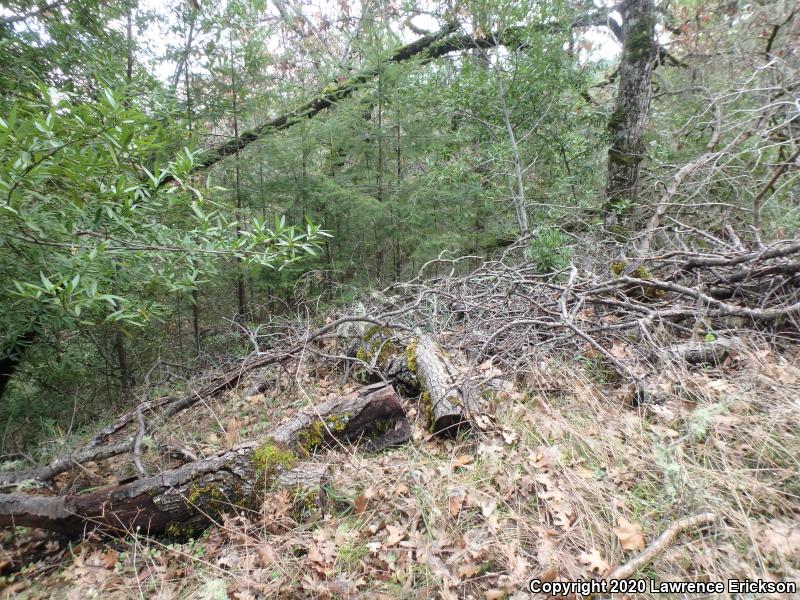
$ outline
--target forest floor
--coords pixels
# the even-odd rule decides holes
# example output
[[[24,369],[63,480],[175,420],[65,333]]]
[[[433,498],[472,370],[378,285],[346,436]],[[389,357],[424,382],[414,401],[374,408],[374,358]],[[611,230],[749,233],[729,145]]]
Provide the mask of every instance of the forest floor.
[[[20,528],[3,534],[0,568],[17,567],[3,579],[4,597],[243,599],[265,597],[362,598],[537,598],[526,591],[531,578],[567,580],[596,577],[629,560],[679,518],[709,511],[718,515],[712,527],[683,533],[636,576],[660,581],[750,579],[800,581],[800,356],[780,355],[765,345],[741,340],[739,348],[720,367],[665,367],[654,383],[663,401],[636,409],[625,405],[625,389],[607,381],[591,359],[544,366],[524,380],[511,380],[488,360],[481,367],[483,375],[496,377],[491,392],[483,393],[483,411],[493,416],[493,426],[445,441],[426,432],[416,399],[406,401],[414,438],[403,446],[377,454],[364,454],[352,448],[331,449],[315,458],[331,465],[333,475],[324,488],[324,508],[298,523],[292,519],[287,492],[268,493],[258,517],[245,517],[233,511],[195,540],[180,543],[131,533],[125,541],[91,536],[79,543],[61,544],[44,533]],[[279,374],[276,389],[250,397],[246,391],[262,374],[210,402],[183,413],[158,435],[204,456],[252,437],[297,409],[355,389],[357,384],[311,366]],[[126,456],[88,467],[80,476],[97,487],[130,474],[130,459]],[[171,466],[150,447],[150,463]],[[686,597],[646,594],[615,597],[657,598]]]

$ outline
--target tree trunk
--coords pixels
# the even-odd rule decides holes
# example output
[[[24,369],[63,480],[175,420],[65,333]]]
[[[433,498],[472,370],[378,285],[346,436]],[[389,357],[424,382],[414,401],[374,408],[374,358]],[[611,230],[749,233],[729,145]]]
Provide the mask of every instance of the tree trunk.
[[[87,494],[56,497],[39,497],[20,494],[0,494],[0,526],[27,526],[47,529],[71,536],[80,535],[87,529],[98,528],[121,534],[138,530],[144,534],[185,534],[203,527],[224,512],[258,508],[261,495],[275,484],[285,486],[292,483],[307,488],[310,472],[321,474],[319,468],[304,467],[299,472],[291,471],[297,460],[330,443],[354,442],[362,438],[369,440],[371,449],[382,448],[381,438],[394,445],[409,438],[410,431],[397,395],[391,385],[377,384],[306,410],[279,426],[263,437],[157,475],[114,486]]]
[[[609,150],[605,205],[604,210],[606,227],[618,225],[621,214],[636,202],[639,188],[640,166],[645,152],[643,140],[644,129],[648,114],[651,95],[651,79],[658,48],[654,37],[655,13],[653,0],[624,0],[619,9],[623,18],[622,32],[623,50],[619,71],[619,87],[614,110],[609,118],[608,127],[611,139],[611,146]]]
[[[36,338],[36,333],[32,331],[27,331],[20,336],[4,349],[0,355],[0,398],[2,398],[9,383],[19,365],[28,346]]]
[[[238,92],[236,76],[236,67],[233,43],[233,25],[230,25],[229,38],[231,69],[232,109],[235,149],[234,155],[235,159],[235,197],[237,213],[237,237],[242,235],[243,210],[241,190],[239,137],[238,118]],[[245,285],[243,267],[241,259],[236,258],[236,285],[237,307],[237,321],[244,321],[246,317],[246,308]]]
[[[423,335],[418,338],[415,350],[415,368],[422,390],[423,406],[427,416],[429,428],[434,432],[446,435],[455,435],[461,427],[468,425],[471,417],[478,414],[478,403],[474,391],[465,386],[459,386],[457,382],[457,372],[431,336]]]

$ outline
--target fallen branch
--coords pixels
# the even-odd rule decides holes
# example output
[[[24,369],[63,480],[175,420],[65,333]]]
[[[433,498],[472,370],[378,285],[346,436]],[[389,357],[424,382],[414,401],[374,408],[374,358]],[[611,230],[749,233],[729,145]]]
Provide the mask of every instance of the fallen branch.
[[[239,445],[234,448],[159,474],[86,494],[55,497],[33,496],[22,494],[0,494],[0,526],[26,526],[47,529],[74,536],[96,527],[118,534],[138,530],[146,534],[166,533],[181,534],[203,527],[223,513],[257,507],[260,496],[271,487],[274,480],[293,467],[296,460],[326,444],[352,442],[364,438],[372,441],[372,446],[381,447],[380,439],[387,436],[394,444],[405,440],[397,438],[397,431],[409,431],[399,399],[391,385],[376,384],[301,412],[263,437]]]
[[[614,569],[607,575],[605,579],[627,579],[646,566],[660,554],[670,546],[676,537],[685,531],[695,529],[713,523],[717,516],[713,513],[703,513],[678,520],[668,527],[663,533],[638,555],[625,564]]]
[[[345,316],[305,335],[302,339],[289,347],[287,351],[253,355],[221,375],[199,390],[191,391],[181,397],[160,398],[142,403],[139,407],[118,418],[114,424],[98,432],[87,446],[54,459],[47,465],[39,469],[0,473],[0,488],[14,485],[31,479],[42,484],[77,465],[109,458],[134,451],[137,436],[131,436],[117,442],[107,443],[110,438],[138,420],[138,414],[156,413],[145,430],[150,430],[156,417],[163,421],[203,401],[209,400],[238,385],[247,373],[266,366],[284,363],[294,358],[312,341],[334,330],[341,324],[360,321],[372,323],[380,327],[390,326],[396,329],[404,329],[403,325],[378,320],[372,317],[357,317]]]

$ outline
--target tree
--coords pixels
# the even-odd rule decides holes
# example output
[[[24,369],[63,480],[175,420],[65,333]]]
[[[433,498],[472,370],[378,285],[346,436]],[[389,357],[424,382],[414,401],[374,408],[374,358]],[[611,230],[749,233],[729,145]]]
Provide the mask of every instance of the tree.
[[[74,99],[72,94],[41,86],[38,97],[27,98],[0,121],[0,213],[4,216],[0,224],[0,270],[11,285],[3,288],[0,319],[4,333],[2,384],[5,388],[26,343],[110,322],[138,328],[164,313],[154,294],[159,290],[191,289],[197,273],[210,273],[221,258],[277,267],[313,252],[323,233],[313,224],[300,233],[280,219],[271,227],[263,220],[254,217],[246,227],[208,204],[209,189],[196,187],[188,178],[196,155],[186,148],[175,160],[163,166],[149,164],[149,159],[165,145],[145,114],[130,105],[125,92],[102,88],[98,103],[87,104]],[[163,187],[164,178],[169,177],[176,183]]]
[[[606,184],[605,219],[606,226],[612,226],[618,223],[620,217],[637,199],[639,191],[640,168],[645,152],[643,138],[651,99],[651,80],[658,49],[654,36],[656,18],[653,0],[624,0],[619,9],[623,19],[621,33],[623,48],[618,77],[618,90],[613,111],[608,122],[611,145],[608,154],[607,180]]]

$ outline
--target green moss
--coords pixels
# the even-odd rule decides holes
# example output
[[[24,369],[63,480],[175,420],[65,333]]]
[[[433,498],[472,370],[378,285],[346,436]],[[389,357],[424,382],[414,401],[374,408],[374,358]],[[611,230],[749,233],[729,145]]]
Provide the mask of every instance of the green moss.
[[[618,260],[611,263],[610,270],[615,277],[625,276],[637,279],[652,279],[652,274],[648,268],[641,264],[632,269],[630,273],[624,273],[628,266],[627,262],[623,260]],[[666,291],[650,286],[633,286],[625,291],[629,296],[641,299],[659,299],[665,297]]]
[[[251,459],[259,476],[272,476],[277,469],[281,469],[288,470],[297,462],[297,457],[295,453],[289,449],[273,443],[268,442],[254,450],[251,456]]]
[[[642,161],[642,153],[634,148],[617,147],[609,149],[609,159],[613,162],[628,165],[635,165]]]
[[[310,425],[298,434],[298,441],[301,447],[307,454],[311,454],[317,448],[322,445],[324,438],[323,422],[316,420]]]
[[[356,351],[356,357],[365,362],[374,362],[379,365],[383,364],[392,356],[398,354],[398,350],[395,344],[391,341],[393,332],[391,328],[387,327],[371,326],[362,336],[363,345]]]
[[[622,128],[623,123],[625,114],[625,109],[622,107],[617,107],[610,115],[607,123],[607,127],[609,131],[613,132],[617,131]]]
[[[165,530],[165,535],[169,538],[176,541],[185,542],[200,535],[205,528],[202,524],[194,523],[186,523],[172,522]]]
[[[417,374],[417,366],[416,355],[417,341],[415,340],[408,345],[405,350],[405,354],[407,366],[410,372],[416,376]]]
[[[298,434],[298,441],[302,449],[309,454],[322,445],[330,434],[336,435],[345,432],[348,424],[353,415],[348,412],[329,416],[323,420],[317,419],[313,422],[304,430]]]
[[[641,16],[627,33],[625,43],[625,51],[626,59],[630,61],[636,61],[644,59],[651,59],[655,47],[653,38],[654,18],[647,16]]]
[[[186,497],[187,501],[192,505],[197,506],[205,506],[209,504],[215,504],[220,502],[224,497],[222,492],[219,487],[213,484],[202,485],[192,484]]]

